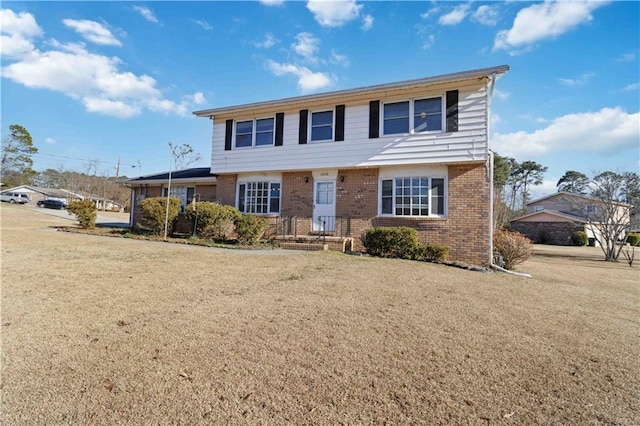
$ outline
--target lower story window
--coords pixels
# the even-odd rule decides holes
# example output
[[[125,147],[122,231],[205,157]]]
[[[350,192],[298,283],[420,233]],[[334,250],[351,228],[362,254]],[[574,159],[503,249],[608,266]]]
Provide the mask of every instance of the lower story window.
[[[279,213],[280,209],[280,183],[270,182],[245,182],[239,184],[238,197],[238,209],[243,213],[262,214]]]
[[[414,176],[412,177],[397,177],[393,179],[382,180],[381,189],[381,212],[383,215],[406,216],[444,216],[445,195],[443,178],[432,178],[424,176]]]

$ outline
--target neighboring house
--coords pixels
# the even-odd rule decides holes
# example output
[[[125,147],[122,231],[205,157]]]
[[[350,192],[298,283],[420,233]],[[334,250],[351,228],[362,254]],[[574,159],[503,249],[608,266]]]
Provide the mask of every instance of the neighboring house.
[[[179,198],[183,209],[195,199],[197,201],[216,201],[216,176],[212,174],[210,167],[204,168],[193,168],[184,170],[180,170],[171,172],[171,196]],[[132,189],[131,198],[131,226],[141,221],[139,205],[141,201],[149,197],[167,196],[167,192],[169,189],[169,172],[151,175],[130,179],[125,183]]]
[[[526,206],[526,211],[524,215],[511,221],[512,229],[521,233],[537,243],[542,243],[558,245],[571,245],[571,235],[576,231],[585,231],[589,237],[591,245],[596,245],[600,237],[597,227],[588,226],[588,217],[594,218],[598,217],[598,212],[607,207],[602,201],[587,196],[563,192],[559,192],[529,202]],[[629,223],[629,210],[631,206],[624,204],[615,204],[616,213],[611,215],[616,222]]]
[[[508,66],[493,67],[414,80],[298,97],[197,111],[194,115],[211,119],[213,132],[211,172],[216,178],[216,201],[236,207],[243,212],[269,217],[277,225],[278,233],[295,229],[297,234],[333,233],[352,238],[356,250],[362,248],[359,238],[364,230],[373,226],[409,226],[417,229],[422,242],[443,244],[450,248],[450,259],[488,266],[491,258],[491,159],[488,136],[491,98],[496,80],[509,70]]]

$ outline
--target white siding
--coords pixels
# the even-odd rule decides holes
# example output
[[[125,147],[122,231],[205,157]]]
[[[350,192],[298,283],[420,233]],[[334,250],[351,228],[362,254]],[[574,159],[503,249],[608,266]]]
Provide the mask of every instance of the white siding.
[[[299,109],[273,111],[273,116],[277,112],[284,112],[283,146],[271,146],[225,151],[225,120],[238,117],[216,117],[213,130],[212,173],[233,173],[263,171],[306,170],[324,168],[340,168],[464,162],[486,160],[488,155],[487,130],[487,94],[483,83],[476,83],[472,86],[466,81],[466,86],[442,85],[428,92],[397,92],[385,98],[380,96],[374,98],[383,101],[434,96],[443,96],[446,90],[459,89],[459,115],[458,120],[459,132],[385,136],[369,140],[369,99],[345,100],[345,141],[298,144]],[[315,104],[308,107],[309,111],[335,107],[335,105]]]

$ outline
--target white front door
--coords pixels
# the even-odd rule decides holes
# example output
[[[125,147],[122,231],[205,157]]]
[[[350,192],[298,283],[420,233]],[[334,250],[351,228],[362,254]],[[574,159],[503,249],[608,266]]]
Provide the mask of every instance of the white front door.
[[[335,180],[330,181],[326,180],[322,180],[314,182],[314,197],[313,220],[313,231],[320,231],[333,232],[335,228]]]

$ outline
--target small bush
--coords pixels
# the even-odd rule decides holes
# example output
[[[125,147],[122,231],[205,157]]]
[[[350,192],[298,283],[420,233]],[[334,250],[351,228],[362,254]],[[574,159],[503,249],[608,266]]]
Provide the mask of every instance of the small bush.
[[[167,201],[167,197],[151,197],[143,200],[140,204],[140,211],[143,224],[150,229],[150,231],[158,235],[162,234],[164,231],[166,215]],[[181,202],[178,198],[170,197],[169,200],[169,211],[167,224],[168,226],[168,233],[172,233],[174,224],[180,211]]]
[[[74,214],[79,223],[80,227],[86,229],[90,229],[95,228],[96,221],[97,215],[97,209],[95,204],[90,200],[85,200],[81,201],[73,201],[68,205],[67,210],[70,214]]]
[[[366,230],[363,235],[362,240],[367,253],[373,256],[391,258],[410,258],[418,243],[417,230],[407,227],[375,227]]]
[[[499,258],[502,260],[503,265],[498,264],[506,269],[511,270],[518,264],[522,263],[529,258],[532,252],[532,243],[528,238],[517,232],[507,231],[499,231],[494,234],[493,242],[494,246],[494,257]]]
[[[197,235],[204,238],[209,238],[220,241],[225,241],[229,239],[234,229],[234,221],[240,216],[240,212],[232,206],[209,202],[197,202],[188,206],[185,213],[188,219],[195,223]]]
[[[266,228],[266,219],[257,216],[244,214],[240,214],[235,220],[235,227],[239,243],[245,245],[252,245],[258,242],[264,233]]]
[[[572,233],[571,238],[571,243],[576,246],[586,246],[588,242],[588,236],[586,232],[584,231],[576,231]]]
[[[640,247],[640,234],[636,233],[629,233],[626,241],[632,246]]]
[[[449,247],[435,244],[418,244],[411,253],[411,259],[414,260],[427,261],[438,262],[442,262],[446,261],[449,253]]]

